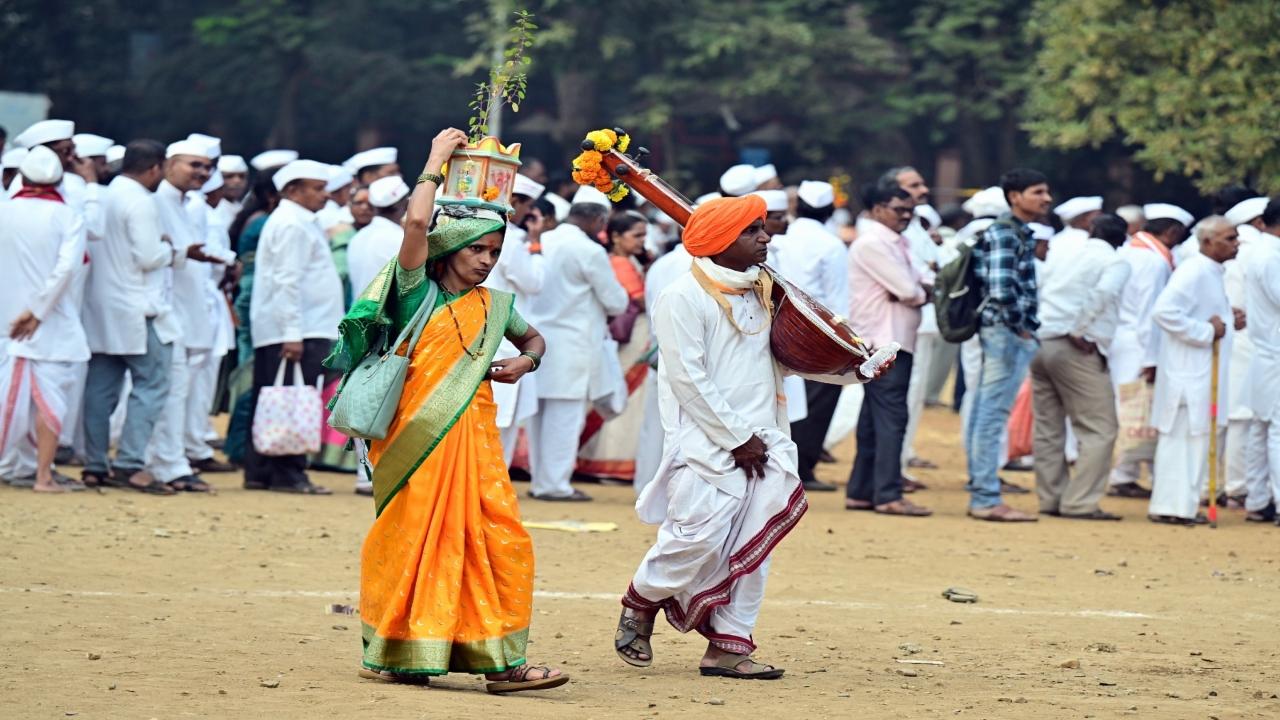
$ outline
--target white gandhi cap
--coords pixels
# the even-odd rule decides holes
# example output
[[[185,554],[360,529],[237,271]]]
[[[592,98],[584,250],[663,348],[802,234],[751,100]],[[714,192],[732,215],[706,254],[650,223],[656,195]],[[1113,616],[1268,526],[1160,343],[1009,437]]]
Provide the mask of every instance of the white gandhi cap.
[[[42,145],[31,148],[19,165],[19,170],[23,177],[32,184],[41,185],[55,185],[60,181],[63,175],[62,163],[57,153]]]
[[[767,212],[784,212],[788,210],[789,204],[787,195],[784,190],[758,190],[750,194],[758,196],[765,200]]]
[[[36,146],[59,141],[73,139],[75,125],[73,121],[53,119],[36,122],[14,138],[13,143],[19,147],[32,148]]]
[[[1054,213],[1066,223],[1086,213],[1102,210],[1103,198],[1099,196],[1087,196],[1085,197],[1074,197],[1060,204],[1054,209]]]
[[[1178,206],[1166,203],[1151,203],[1143,206],[1143,214],[1146,220],[1168,219],[1172,219],[1190,228],[1195,218],[1187,211]]]
[[[810,207],[816,209],[828,207],[834,203],[834,189],[831,184],[823,181],[803,181],[797,191],[797,196]]]
[[[313,180],[327,183],[329,179],[329,165],[311,160],[294,160],[283,167],[273,176],[272,181],[278,191],[283,189],[291,182],[298,180]]]
[[[391,207],[405,198],[410,193],[410,189],[401,176],[394,175],[381,178],[369,185],[369,201],[374,207],[383,208]]]
[[[758,187],[755,177],[756,168],[747,164],[740,164],[731,167],[723,173],[720,179],[720,188],[726,195],[735,196],[747,195]]]

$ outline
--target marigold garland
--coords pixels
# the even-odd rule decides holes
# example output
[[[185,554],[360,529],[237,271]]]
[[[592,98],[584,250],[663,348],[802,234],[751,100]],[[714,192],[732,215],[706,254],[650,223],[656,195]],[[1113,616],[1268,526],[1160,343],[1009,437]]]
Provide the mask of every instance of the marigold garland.
[[[629,188],[622,182],[612,177],[602,164],[602,153],[614,149],[624,153],[629,148],[630,136],[624,133],[620,134],[610,129],[601,129],[587,133],[583,146],[590,142],[593,149],[584,150],[573,161],[572,179],[580,185],[591,186],[607,195],[611,201],[618,202],[629,194]]]

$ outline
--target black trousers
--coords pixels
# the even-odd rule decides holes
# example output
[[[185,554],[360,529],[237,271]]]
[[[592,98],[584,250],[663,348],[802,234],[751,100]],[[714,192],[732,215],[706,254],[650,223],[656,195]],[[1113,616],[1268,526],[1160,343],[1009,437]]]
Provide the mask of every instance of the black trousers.
[[[257,452],[250,437],[246,445],[244,461],[245,483],[257,483],[269,487],[283,487],[308,483],[306,472],[308,459],[306,455],[264,456]],[[273,385],[281,359],[282,344],[275,344],[254,349],[253,389],[251,395],[249,417],[254,417],[261,388]],[[322,362],[331,350],[332,341],[323,339],[309,339],[304,341],[303,357],[300,363],[305,383],[314,384],[323,372]],[[286,366],[286,382],[292,382],[292,369]]]
[[[879,380],[866,384],[856,432],[857,452],[847,488],[847,496],[852,499],[870,501],[877,505],[893,502],[902,498],[902,479],[901,454],[909,415],[907,401],[913,359],[911,353],[899,352],[894,367]]]
[[[824,441],[833,417],[842,390],[840,386],[808,380],[805,380],[807,407],[808,411],[806,418],[791,424],[791,436],[797,446],[799,462],[799,476],[804,483],[816,480],[814,471],[823,449]]]

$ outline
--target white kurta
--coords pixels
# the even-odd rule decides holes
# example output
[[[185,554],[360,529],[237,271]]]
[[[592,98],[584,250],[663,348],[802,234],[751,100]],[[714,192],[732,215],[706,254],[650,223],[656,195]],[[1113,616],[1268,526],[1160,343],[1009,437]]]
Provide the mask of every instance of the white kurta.
[[[546,338],[548,350],[538,373],[538,396],[542,399],[587,400],[590,377],[598,374],[602,361],[607,318],[622,313],[628,305],[628,295],[616,278],[604,247],[590,238],[577,226],[566,222],[543,236],[545,277],[542,291],[531,299],[527,319]]]
[[[1158,252],[1128,244],[1117,252],[1130,266],[1131,272],[1120,297],[1118,322],[1115,335],[1108,356],[1113,382],[1123,384],[1137,379],[1143,368],[1154,365],[1159,346],[1160,337],[1152,315],[1156,300],[1167,283],[1173,270]]]
[[[827,231],[821,223],[807,218],[800,218],[791,223],[786,234],[775,238],[771,241],[777,264],[776,269],[791,282],[822,304],[838,314],[842,314],[849,305],[848,270],[847,248],[839,238]]]
[[[308,339],[338,339],[338,323],[343,317],[343,287],[331,254],[328,240],[315,222],[315,214],[290,200],[283,199],[264,225],[256,253],[253,290],[250,306],[251,329],[254,348],[289,342],[298,342]]]
[[[179,337],[181,329],[171,311],[167,293],[169,266],[175,259],[174,249],[160,239],[163,231],[154,195],[131,177],[116,176],[108,187],[105,200],[106,232],[104,239],[90,247],[91,261],[83,319],[92,352],[116,355],[145,355],[147,340],[146,320],[153,317],[155,330],[161,342],[170,343]]]
[[[352,291],[352,302],[363,293],[368,286],[389,261],[397,256],[403,241],[404,231],[402,226],[383,216],[375,216],[369,224],[355,233],[350,240],[347,249],[348,272]]]
[[[204,263],[191,261],[174,264],[170,281],[170,303],[181,330],[181,344],[185,347],[207,349],[212,347],[213,338],[209,325],[210,313],[207,292],[210,272]],[[184,193],[166,181],[161,182],[155,196],[163,231],[170,239],[176,256],[185,258],[188,247],[204,244],[203,223],[198,227],[194,224],[195,216],[186,207]]]
[[[1250,440],[1251,432],[1250,427],[1255,420],[1247,398],[1252,390],[1248,377],[1253,348],[1250,331],[1247,327],[1234,333],[1230,357],[1222,360],[1229,363],[1229,373],[1231,380],[1231,394],[1222,403],[1221,412],[1226,412],[1228,419],[1227,441],[1225,451],[1225,466],[1226,492],[1230,497],[1245,495],[1250,463],[1256,465],[1259,461],[1249,457],[1265,450]],[[1225,263],[1224,283],[1231,308],[1247,310],[1244,269],[1254,262],[1261,233],[1251,225],[1239,225],[1239,250],[1236,258]]]
[[[1224,287],[1222,265],[1197,253],[1176,269],[1156,302],[1152,313],[1161,333],[1152,415],[1153,423],[1160,433],[1155,460],[1155,475],[1150,506],[1150,514],[1190,518],[1195,516],[1207,478],[1207,451],[1209,445],[1213,332],[1210,317],[1217,316],[1226,324],[1227,332],[1221,340],[1218,397],[1225,400],[1230,392],[1228,363],[1233,335],[1231,310]],[[1225,413],[1219,413],[1217,427],[1225,427],[1227,420]]]

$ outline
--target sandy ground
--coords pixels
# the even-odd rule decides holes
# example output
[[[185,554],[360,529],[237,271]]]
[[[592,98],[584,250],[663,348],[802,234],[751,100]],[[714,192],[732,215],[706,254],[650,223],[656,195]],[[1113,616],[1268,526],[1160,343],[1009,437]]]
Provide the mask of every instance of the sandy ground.
[[[654,667],[642,671],[621,664],[610,645],[621,592],[653,533],[633,518],[630,487],[590,488],[598,502],[575,507],[525,502],[525,519],[614,520],[619,532],[590,535],[534,530],[539,570],[532,660],[557,664],[573,675],[571,686],[535,696],[490,697],[476,678],[453,675],[425,690],[359,680],[359,619],[325,614],[328,603],[356,603],[358,549],[373,512],[369,501],[350,494],[350,476],[318,476],[341,494],[319,498],[243,492],[235,475],[215,476],[220,495],[159,498],[120,491],[49,498],[11,489],[0,490],[0,597],[5,651],[0,657],[0,718],[435,718],[500,714],[526,718],[766,717],[781,710],[794,717],[1238,718],[1280,716],[1280,592],[1280,528],[1248,526],[1233,512],[1218,530],[1159,527],[1145,521],[1143,502],[1112,500],[1106,506],[1127,516],[1118,525],[1049,519],[1031,526],[996,526],[965,519],[956,417],[944,410],[930,410],[918,446],[944,469],[920,474],[933,488],[915,497],[939,511],[930,519],[905,519],[846,512],[837,493],[812,496],[812,510],[777,552],[757,636],[759,657],[789,669],[783,681],[750,683],[699,678],[695,669],[703,644],[660,625]],[[969,587],[982,597],[977,605],[950,604],[939,593],[951,584]],[[838,466],[824,467],[829,480],[842,477],[854,448],[845,446]],[[901,664],[897,659],[926,660],[937,664]],[[1013,503],[1034,510],[1027,495]]]

